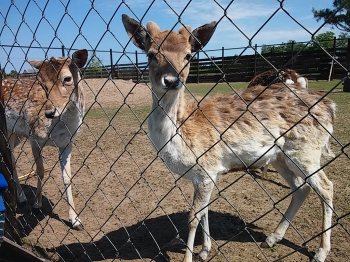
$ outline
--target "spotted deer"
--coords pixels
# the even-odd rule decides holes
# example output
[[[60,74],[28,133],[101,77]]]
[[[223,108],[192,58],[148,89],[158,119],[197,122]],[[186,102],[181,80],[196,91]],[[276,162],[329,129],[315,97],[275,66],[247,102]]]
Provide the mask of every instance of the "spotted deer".
[[[248,86],[248,88],[253,86],[260,85],[267,86],[274,83],[279,83],[294,84],[298,85],[303,88],[308,88],[308,80],[307,78],[302,76],[294,70],[292,69],[287,68],[279,70],[271,69],[267,71],[261,73],[255,76],[250,82]]]
[[[75,209],[71,186],[71,168],[70,163],[73,139],[79,130],[81,125],[84,112],[84,96],[79,69],[85,65],[88,54],[86,49],[76,51],[71,58],[53,58],[44,61],[36,60],[28,61],[33,67],[39,69],[37,77],[10,79],[4,79],[2,84],[3,86],[8,137],[12,153],[15,147],[20,143],[22,138],[27,138],[29,139],[36,165],[38,179],[36,193],[36,199],[33,206],[35,211],[42,207],[42,182],[45,172],[42,154],[42,151],[45,146],[56,146],[59,150],[59,159],[68,205],[69,219],[74,229],[79,230],[83,229],[82,224]],[[14,166],[13,173],[17,188],[17,195],[20,205],[26,205],[27,200],[19,181],[17,172]],[[13,155],[13,163],[16,162]]]
[[[248,85],[248,88],[253,87],[258,85],[267,86],[276,83],[295,84],[303,88],[308,88],[308,80],[307,78],[302,76],[294,70],[289,68],[279,70],[271,69],[267,71],[261,73],[252,78],[252,79]],[[263,169],[263,177],[267,177],[268,166],[264,166]]]
[[[146,29],[141,23],[123,14],[122,20],[127,33],[133,43],[147,54],[153,103],[151,112],[148,119],[148,128],[149,136],[157,153],[171,171],[191,181],[194,187],[194,195],[192,207],[189,214],[189,232],[184,262],[192,261],[195,233],[199,223],[203,227],[202,247],[198,255],[201,260],[207,259],[211,246],[208,219],[209,201],[218,176],[233,171],[256,169],[270,162],[288,183],[292,192],[291,203],[275,231],[267,237],[262,246],[271,247],[282,239],[290,223],[312,188],[320,196],[324,212],[321,245],[315,256],[316,261],[324,261],[330,249],[333,184],[327,178],[320,165],[321,152],[329,154],[328,141],[333,128],[335,113],[335,104],[316,91],[298,88],[294,85],[288,85],[292,92],[282,84],[273,84],[263,92],[264,87],[259,85],[248,89],[240,94],[208,96],[199,102],[186,101],[184,93],[184,85],[189,72],[191,55],[205,46],[213,34],[217,24],[213,22],[204,25],[192,31],[189,26],[181,27],[178,33],[170,30],[161,31],[156,23],[148,21]]]

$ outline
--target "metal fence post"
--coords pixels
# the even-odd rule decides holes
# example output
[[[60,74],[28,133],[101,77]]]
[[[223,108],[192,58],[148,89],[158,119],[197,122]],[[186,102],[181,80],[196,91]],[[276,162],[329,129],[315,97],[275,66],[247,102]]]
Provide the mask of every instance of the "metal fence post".
[[[65,47],[63,44],[61,47],[62,57],[65,57]]]

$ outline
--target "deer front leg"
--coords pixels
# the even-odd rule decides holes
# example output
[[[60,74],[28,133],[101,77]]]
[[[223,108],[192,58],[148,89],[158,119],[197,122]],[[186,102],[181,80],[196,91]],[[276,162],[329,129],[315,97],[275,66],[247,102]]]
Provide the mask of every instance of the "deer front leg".
[[[36,142],[31,142],[32,150],[34,158],[34,160],[36,164],[37,174],[37,178],[38,176],[37,182],[36,197],[33,206],[33,211],[34,213],[38,213],[40,208],[42,207],[42,181],[44,177],[45,172],[44,167],[43,160],[41,152],[41,150],[37,144]]]
[[[189,234],[187,242],[187,247],[185,255],[184,262],[192,262],[194,242],[197,226],[198,228],[199,221],[202,221],[203,231],[203,239],[202,248],[199,254],[200,260],[205,260],[210,252],[211,247],[211,243],[209,235],[208,210],[208,205],[213,188],[214,184],[212,180],[207,181],[202,181],[199,183],[193,180],[194,190],[194,194],[193,205],[189,215]]]
[[[27,203],[27,199],[21,186],[18,176],[16,168],[16,160],[14,154],[14,149],[19,142],[20,142],[16,134],[11,134],[8,140],[10,145],[12,162],[13,169],[12,171],[14,180],[16,184],[17,199],[19,207],[22,208],[26,207]]]
[[[66,195],[68,203],[68,207],[69,219],[72,225],[73,229],[80,231],[83,230],[83,226],[75,210],[75,207],[72,194],[71,183],[71,168],[70,161],[72,148],[72,144],[71,143],[64,148],[60,148],[60,161],[63,180],[64,185],[65,187]]]

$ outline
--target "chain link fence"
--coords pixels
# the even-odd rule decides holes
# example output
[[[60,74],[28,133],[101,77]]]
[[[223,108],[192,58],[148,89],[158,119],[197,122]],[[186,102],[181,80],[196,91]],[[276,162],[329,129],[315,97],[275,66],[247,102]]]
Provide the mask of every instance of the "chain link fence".
[[[248,83],[225,82],[225,76],[243,54],[255,54],[265,61],[267,70],[275,67],[256,47],[256,40],[261,34],[265,38],[270,25],[283,18],[279,33],[290,24],[296,24],[305,35],[308,44],[319,45],[313,38],[325,28],[325,23],[312,30],[305,25],[303,19],[297,20],[296,9],[288,8],[291,1],[269,1],[269,9],[259,4],[260,9],[250,11],[264,13],[266,18],[256,21],[255,31],[248,31],[247,27],[237,19],[239,13],[250,8],[248,3],[233,1],[179,1],[175,2],[167,1],[45,1],[29,0],[25,1],[4,1],[0,8],[0,53],[2,73],[6,78],[13,76],[23,80],[22,72],[33,73],[33,68],[26,61],[32,59],[49,60],[51,56],[71,57],[76,50],[86,48],[89,54],[87,65],[79,71],[84,77],[84,70],[102,68],[110,74],[105,78],[87,79],[83,77],[81,81],[85,94],[85,115],[80,126],[81,131],[72,141],[71,174],[71,185],[75,204],[74,208],[84,227],[80,231],[73,229],[67,213],[69,202],[61,175],[60,164],[61,155],[56,147],[45,147],[41,152],[45,168],[45,176],[41,181],[43,188],[42,209],[34,210],[31,204],[35,202],[37,183],[35,162],[28,139],[22,137],[20,145],[15,148],[13,161],[29,205],[23,207],[17,204],[17,212],[7,215],[7,222],[10,226],[6,236],[41,258],[50,261],[182,261],[186,250],[186,241],[188,234],[188,212],[192,206],[193,188],[190,182],[171,172],[155,151],[149,138],[147,124],[152,105],[151,87],[147,77],[142,77],[148,69],[139,69],[137,64],[146,62],[148,58],[135,55],[135,48],[130,41],[121,22],[121,15],[126,14],[145,24],[150,20],[157,22],[162,30],[177,28],[192,21],[192,28],[213,20],[218,21],[217,30],[223,30],[229,39],[233,39],[230,34],[243,39],[245,46],[229,64],[217,66],[219,71],[223,68],[222,76],[216,83],[186,86],[187,92],[195,97],[205,97],[222,92],[232,92],[247,87]],[[219,178],[214,188],[209,207],[209,220],[212,249],[206,261],[309,261],[314,255],[323,232],[322,227],[322,212],[317,193],[310,194],[281,242],[271,248],[263,248],[259,245],[277,226],[290,202],[291,196],[289,187],[277,172],[269,167],[267,175],[251,170],[230,173]],[[349,261],[350,221],[349,142],[349,93],[342,92],[342,86],[349,75],[348,64],[339,61],[324,48],[328,58],[342,73],[342,78],[328,82],[309,82],[309,88],[318,90],[336,102],[338,108],[334,131],[330,143],[336,157],[322,161],[322,167],[334,185],[334,203],[332,223],[331,251],[325,261]],[[114,78],[113,65],[132,63],[140,75],[139,81],[135,82]],[[215,64],[215,54],[208,54],[202,49],[199,55]],[[281,67],[289,67],[298,60],[299,51]],[[195,240],[195,253],[199,252],[201,243],[199,231]],[[11,191],[14,196],[13,177],[9,176]],[[223,40],[215,38],[215,33],[212,42],[220,45]],[[2,157],[2,165],[12,172],[6,161]],[[7,197],[8,205],[13,208],[13,198]],[[164,16],[170,17],[165,23]]]

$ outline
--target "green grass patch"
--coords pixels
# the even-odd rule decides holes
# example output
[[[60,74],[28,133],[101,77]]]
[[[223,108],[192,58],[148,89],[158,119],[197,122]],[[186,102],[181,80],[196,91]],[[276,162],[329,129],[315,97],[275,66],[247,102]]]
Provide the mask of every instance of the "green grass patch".
[[[203,96],[209,93],[212,94],[216,94],[220,93],[222,94],[233,93],[233,88],[236,90],[243,90],[247,88],[248,84],[249,83],[243,82],[239,82],[229,83],[229,84],[225,82],[226,83],[217,83],[219,84],[214,83],[210,83],[190,84],[186,84],[186,86],[190,92],[194,94],[194,95]]]
[[[125,105],[120,108],[93,108],[87,111],[85,117],[88,120],[99,119],[104,118],[109,119],[113,119],[120,116],[124,116],[129,119],[131,115],[133,118],[138,119],[143,122],[151,111],[151,105],[147,106],[140,106],[132,107],[132,108]]]
[[[225,94],[233,92],[233,88],[237,91],[246,89],[249,83],[247,82],[233,82],[229,84],[225,82],[226,83],[210,83],[190,84],[186,84],[187,88],[195,95],[203,96],[210,92],[210,94],[214,94],[221,93]],[[328,91],[334,89],[331,91],[340,91],[344,88],[340,80],[333,80],[331,81],[309,81],[309,89],[321,91]]]

